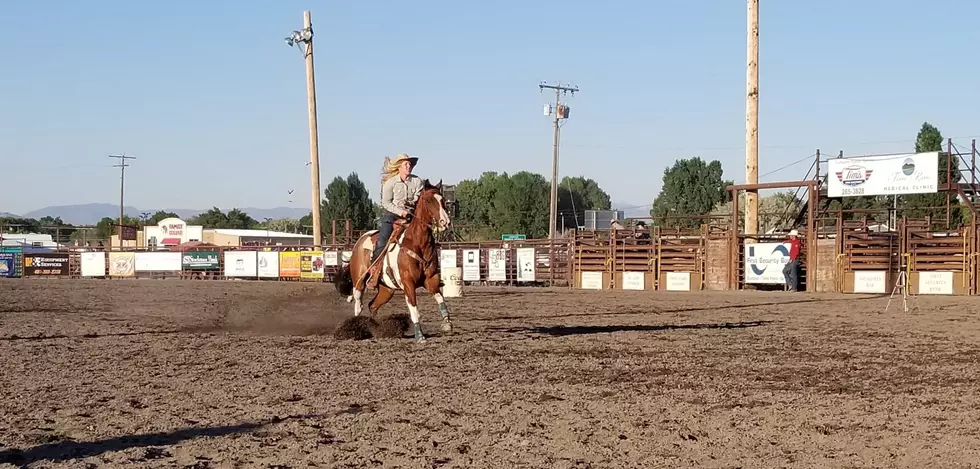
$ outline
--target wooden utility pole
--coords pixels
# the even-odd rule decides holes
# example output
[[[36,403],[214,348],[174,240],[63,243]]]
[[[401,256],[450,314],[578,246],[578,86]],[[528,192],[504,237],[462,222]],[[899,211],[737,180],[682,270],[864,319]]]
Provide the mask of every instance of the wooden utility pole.
[[[545,89],[551,89],[555,91],[555,100],[553,110],[549,106],[545,115],[553,115],[553,153],[550,204],[549,229],[549,239],[553,241],[557,238],[557,229],[558,173],[560,130],[560,120],[568,118],[568,107],[562,104],[560,100],[563,93],[571,93],[573,96],[575,92],[579,91],[578,87],[564,86],[560,83],[556,85],[550,85],[543,83],[538,86],[542,91]]]
[[[746,184],[758,184],[758,128],[759,106],[759,0],[747,0],[747,52],[746,103],[745,163],[746,173]],[[759,204],[758,189],[748,189],[746,193],[745,222],[745,235],[758,235],[758,210]]]
[[[286,40],[288,45],[302,44],[306,68],[306,76],[308,100],[308,109],[312,194],[312,218],[314,242],[314,249],[322,248],[322,232],[320,206],[321,195],[320,190],[320,173],[318,143],[318,132],[316,102],[313,45],[313,32],[311,24],[311,11],[303,11],[304,28],[300,31],[294,31]]]
[[[135,159],[135,157],[123,155],[109,155],[110,158],[115,158],[119,160],[118,164],[113,165],[113,167],[120,167],[120,182],[119,205],[119,217],[117,225],[117,234],[119,237],[119,245],[123,246],[123,236],[124,202],[125,168],[129,166],[126,162],[127,159]]]

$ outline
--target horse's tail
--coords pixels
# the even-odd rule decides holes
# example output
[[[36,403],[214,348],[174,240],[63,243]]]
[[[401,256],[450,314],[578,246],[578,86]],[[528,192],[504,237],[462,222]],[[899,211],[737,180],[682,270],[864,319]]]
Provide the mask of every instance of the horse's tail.
[[[336,289],[342,296],[346,296],[348,297],[353,294],[354,288],[354,284],[352,279],[350,263],[348,263],[342,267],[335,277],[334,282]]]

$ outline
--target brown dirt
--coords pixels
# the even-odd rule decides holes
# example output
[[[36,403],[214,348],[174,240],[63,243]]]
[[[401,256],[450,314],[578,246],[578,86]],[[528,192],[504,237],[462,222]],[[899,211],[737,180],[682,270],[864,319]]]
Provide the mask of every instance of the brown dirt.
[[[501,468],[644,467],[783,467],[806,468],[889,467],[976,467],[980,458],[980,325],[976,298],[919,297],[920,310],[908,315],[882,297],[749,292],[713,293],[582,292],[565,290],[467,289],[463,298],[449,300],[458,333],[439,338],[437,307],[429,295],[419,295],[428,345],[417,345],[409,338],[335,341],[334,328],[353,311],[331,286],[281,282],[9,280],[0,283],[0,467],[311,467],[497,467]],[[381,313],[404,314],[403,301],[397,296]]]

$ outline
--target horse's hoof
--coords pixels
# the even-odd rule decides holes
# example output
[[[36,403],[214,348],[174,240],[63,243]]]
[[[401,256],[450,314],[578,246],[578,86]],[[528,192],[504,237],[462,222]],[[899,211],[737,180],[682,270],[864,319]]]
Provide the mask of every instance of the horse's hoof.
[[[349,303],[353,301],[353,295],[348,295],[346,299],[347,302]]]
[[[447,321],[445,321],[441,324],[440,329],[440,331],[444,333],[452,333],[453,331],[453,327],[451,323]]]

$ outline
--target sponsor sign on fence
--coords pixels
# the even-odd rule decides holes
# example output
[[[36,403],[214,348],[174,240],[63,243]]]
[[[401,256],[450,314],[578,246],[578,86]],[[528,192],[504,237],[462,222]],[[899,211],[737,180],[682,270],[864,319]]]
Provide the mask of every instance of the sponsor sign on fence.
[[[480,250],[474,249],[469,249],[467,250],[463,250],[463,281],[480,281]]]
[[[488,281],[507,281],[507,250],[503,249],[488,249]]]
[[[516,251],[516,257],[518,266],[517,279],[520,282],[535,282],[535,248],[518,248]]]
[[[69,275],[69,253],[25,253],[23,259],[24,265],[23,269],[24,276],[65,276]]]
[[[785,284],[785,279],[782,270],[789,260],[790,243],[751,243],[745,245],[744,266],[744,282],[756,284]]]
[[[0,277],[18,277],[17,266],[17,258],[20,254],[12,252],[0,252]]]
[[[306,279],[320,279],[324,278],[324,256],[322,251],[302,251],[300,254],[300,277]]]
[[[627,290],[645,290],[645,276],[644,272],[632,271],[622,272],[622,289]]]
[[[667,272],[665,276],[665,289],[668,291],[691,291],[691,272]],[[781,267],[780,272],[781,274]]]
[[[106,266],[107,257],[106,253],[102,251],[96,252],[84,252],[80,253],[80,273],[82,277],[105,277],[107,274],[107,264]]]
[[[457,262],[457,250],[440,250],[440,269],[454,268],[458,267]]]
[[[838,197],[935,193],[938,189],[938,152],[846,158],[833,158],[828,160],[828,197]]]
[[[264,252],[257,252],[257,275],[261,278],[279,278],[279,252]]]
[[[224,275],[227,277],[257,277],[257,260],[256,251],[224,251]]]
[[[300,278],[301,274],[301,252],[281,252],[279,260],[279,269],[280,277],[287,278]]]
[[[927,271],[922,271],[918,273],[918,294],[923,295],[930,294],[949,295],[953,295],[953,285],[954,279],[953,272],[945,271],[937,271],[933,272]]]
[[[854,293],[886,293],[886,281],[887,271],[854,271]]]
[[[196,252],[184,252],[181,259],[183,270],[199,271],[218,270],[220,265],[219,254],[217,251],[198,251]]]
[[[177,252],[137,252],[135,255],[135,270],[138,272],[170,272],[181,271],[183,266],[181,253]]]
[[[131,277],[135,276],[135,253],[129,252],[111,252],[108,256],[108,272],[110,277]]]

